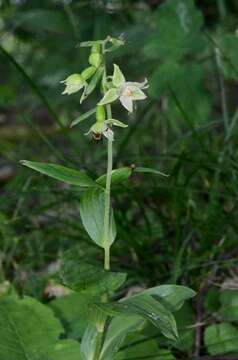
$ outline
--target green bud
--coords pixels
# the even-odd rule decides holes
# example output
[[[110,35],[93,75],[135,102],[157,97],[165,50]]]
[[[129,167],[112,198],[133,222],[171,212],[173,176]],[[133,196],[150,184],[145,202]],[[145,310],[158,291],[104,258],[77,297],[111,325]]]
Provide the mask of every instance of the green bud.
[[[93,44],[91,49],[91,53],[100,53],[101,48],[100,43],[96,42],[93,43],[95,44]]]
[[[87,85],[86,81],[85,80],[81,75],[76,73],[69,76],[64,80],[60,82],[66,85],[66,87],[63,93],[61,94],[67,94],[69,95],[78,91]]]
[[[87,68],[81,73],[81,75],[83,78],[85,80],[89,79],[95,72],[96,71],[96,67],[95,66],[91,66]]]
[[[98,105],[96,111],[96,118],[97,122],[104,122],[106,118],[105,110],[104,106],[100,105]]]
[[[89,64],[97,68],[99,67],[102,62],[103,56],[99,53],[91,53],[89,57]]]

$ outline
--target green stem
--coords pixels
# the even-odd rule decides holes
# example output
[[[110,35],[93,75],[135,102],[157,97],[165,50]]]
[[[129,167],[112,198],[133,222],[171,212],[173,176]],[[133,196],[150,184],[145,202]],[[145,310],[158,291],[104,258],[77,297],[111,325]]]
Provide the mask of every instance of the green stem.
[[[113,162],[113,144],[112,140],[108,140],[107,149],[107,175],[106,180],[105,199],[104,220],[104,269],[106,270],[110,270],[110,246],[108,234],[109,234],[110,224],[110,213],[111,191],[111,181]],[[106,110],[107,108],[107,118],[111,118],[111,106],[107,104]]]

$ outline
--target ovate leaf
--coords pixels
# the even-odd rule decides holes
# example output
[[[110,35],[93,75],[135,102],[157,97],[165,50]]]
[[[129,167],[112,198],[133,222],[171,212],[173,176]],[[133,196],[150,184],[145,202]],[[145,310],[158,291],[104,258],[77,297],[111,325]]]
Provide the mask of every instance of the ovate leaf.
[[[238,290],[225,290],[221,292],[220,299],[222,306],[219,312],[220,315],[223,320],[230,321],[238,321]]]
[[[124,308],[126,312],[128,311],[142,316],[148,320],[154,325],[159,328],[163,335],[168,338],[176,341],[178,339],[178,335],[176,323],[174,318],[171,312],[165,308],[162,304],[149,295],[146,294],[142,295],[124,299],[121,303]]]
[[[26,166],[41,173],[53,178],[69,184],[76,185],[84,187],[90,187],[95,186],[95,183],[85,172],[69,168],[66,167],[61,165],[48,163],[34,162],[25,160],[21,160],[22,165]]]
[[[83,195],[81,199],[80,206],[80,212],[83,225],[86,230],[93,241],[98,245],[103,248],[109,244],[110,245],[114,242],[116,235],[116,227],[113,215],[112,208],[110,214],[110,221],[109,232],[107,235],[107,239],[104,239],[104,219],[105,197],[105,191],[97,188],[93,188],[86,191]]]
[[[195,341],[196,329],[193,325],[196,323],[196,315],[192,307],[189,303],[185,303],[181,309],[174,314],[177,325],[179,329],[179,340],[174,346],[181,351],[188,351],[192,349],[194,345]]]
[[[66,333],[68,337],[74,339],[78,339],[82,337],[88,323],[89,312],[89,308],[94,300],[91,294],[85,294],[74,292],[68,295],[54,300],[50,302],[50,306],[53,310],[56,315],[61,321],[64,327]]]
[[[213,355],[229,353],[238,352],[238,330],[232,325],[228,323],[222,323],[220,324],[216,324],[208,326],[205,330],[205,336],[204,340],[209,354]]]
[[[123,299],[116,303],[109,304],[106,306],[116,313],[116,311],[124,313],[139,315],[149,321],[155,326],[160,329],[163,335],[172,340],[178,340],[178,335],[177,328],[175,320],[171,312],[167,309],[158,301],[148,294],[144,294],[139,296],[131,296],[133,297]]]
[[[64,340],[60,341],[55,345],[53,347],[49,352],[47,355],[42,357],[41,360],[84,360],[81,353],[80,349],[80,345],[77,341],[71,340]]]
[[[144,50],[145,56],[150,59],[152,58],[167,61],[170,59],[174,60],[179,59],[183,56],[189,53],[193,53],[200,50],[203,44],[200,30],[203,22],[203,18],[202,14],[195,5],[195,0],[171,0],[163,3],[154,13],[154,26],[151,39],[147,43]]]
[[[118,352],[115,358],[117,360],[133,359],[137,359],[139,354],[141,359],[162,360],[176,360],[175,358],[169,350],[160,349],[156,340],[145,339],[143,335],[139,334],[132,334],[128,336],[125,346],[123,343],[124,350]]]
[[[117,273],[103,270],[101,267],[84,262],[80,259],[75,251],[68,250],[70,251],[65,252],[61,260],[61,266],[60,273],[64,284],[72,289],[76,291],[85,291],[86,293],[101,294],[106,293],[111,294],[123,284],[126,279],[126,274],[122,273]]]
[[[51,309],[35,300],[31,298],[25,298],[22,300],[3,302],[0,306],[0,359],[15,360],[42,360],[43,355],[47,354],[50,348],[54,347],[61,333],[63,333],[63,329],[59,321],[55,318]]]
[[[151,295],[160,301],[168,308],[173,312],[179,310],[182,306],[184,303],[184,301],[193,298],[196,294],[193,290],[187,287],[182,286],[178,285],[161,285],[151,288],[150,288],[142,292],[141,294],[147,294]],[[136,295],[134,296],[140,296],[140,294]]]
[[[237,35],[234,33],[224,33],[224,31],[222,31],[220,35],[220,39],[218,41],[218,51],[221,53],[219,54],[221,58],[220,65],[222,71],[227,79],[232,79],[237,80],[238,78],[238,71],[237,62],[238,50]]]

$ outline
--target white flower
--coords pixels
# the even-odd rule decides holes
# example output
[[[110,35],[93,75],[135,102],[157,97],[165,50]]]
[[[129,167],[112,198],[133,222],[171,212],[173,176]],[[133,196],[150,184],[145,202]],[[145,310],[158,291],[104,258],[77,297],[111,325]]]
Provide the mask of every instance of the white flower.
[[[114,70],[112,78],[112,82],[114,87],[107,91],[102,99],[99,103],[99,105],[105,105],[119,99],[121,103],[129,112],[133,112],[133,101],[142,100],[147,97],[142,90],[148,88],[148,82],[146,78],[143,83],[135,82],[126,82],[125,78],[117,64],[114,64]]]
[[[65,90],[61,93],[63,94],[67,94],[69,95],[78,91],[83,88],[87,85],[87,83],[83,77],[79,74],[75,73],[67,77],[65,80],[64,80],[60,82],[66,85],[66,86]]]

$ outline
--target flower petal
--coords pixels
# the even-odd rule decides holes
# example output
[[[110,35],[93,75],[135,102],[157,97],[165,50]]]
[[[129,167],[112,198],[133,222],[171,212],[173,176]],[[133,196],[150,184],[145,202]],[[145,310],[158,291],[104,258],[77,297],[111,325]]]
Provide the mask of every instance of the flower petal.
[[[109,140],[113,141],[114,139],[114,135],[113,131],[109,128],[107,128],[103,133],[104,136]]]
[[[113,84],[115,87],[119,87],[123,86],[123,85],[125,82],[125,78],[118,65],[114,64],[113,80]]]
[[[118,94],[118,90],[114,88],[110,89],[106,92],[104,96],[100,101],[98,104],[99,105],[105,105],[110,103],[116,100],[116,98],[117,100],[119,96]]]
[[[132,91],[132,99],[135,100],[142,100],[146,98],[147,97],[144,93],[143,91],[138,88],[137,88],[133,90]]]
[[[133,100],[131,96],[122,95],[119,99],[122,105],[130,112],[134,111],[133,110]]]
[[[112,125],[125,128],[126,127],[128,127],[128,125],[118,120],[114,119],[109,119],[105,121],[106,123]]]
[[[142,89],[145,89],[149,87],[148,81],[146,78],[142,83],[138,82],[126,82],[126,85],[129,87],[134,87]]]

